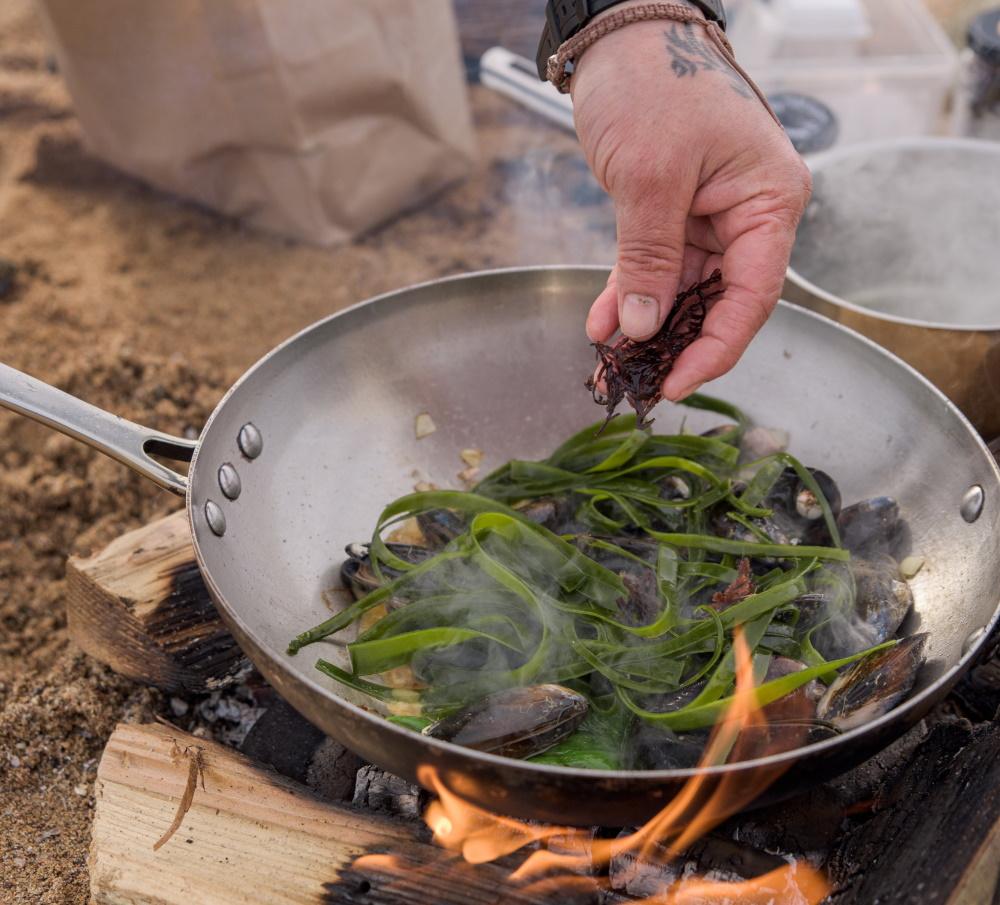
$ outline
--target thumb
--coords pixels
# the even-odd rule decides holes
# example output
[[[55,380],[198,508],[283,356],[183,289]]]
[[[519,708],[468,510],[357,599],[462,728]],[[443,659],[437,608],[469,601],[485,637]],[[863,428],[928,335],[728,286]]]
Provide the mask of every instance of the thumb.
[[[656,333],[666,318],[678,291],[684,259],[687,218],[693,196],[680,197],[672,192],[666,195],[670,200],[664,204],[664,193],[657,192],[618,206],[618,244],[617,277],[619,323],[622,333],[634,340],[647,339]]]

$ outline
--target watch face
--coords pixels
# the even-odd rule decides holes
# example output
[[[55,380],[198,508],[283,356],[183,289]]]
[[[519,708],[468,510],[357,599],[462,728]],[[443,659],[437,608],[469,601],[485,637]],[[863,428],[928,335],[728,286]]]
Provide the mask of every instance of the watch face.
[[[726,24],[726,20],[724,8],[722,0],[693,0],[694,4],[700,7],[707,17],[717,22],[725,29]]]

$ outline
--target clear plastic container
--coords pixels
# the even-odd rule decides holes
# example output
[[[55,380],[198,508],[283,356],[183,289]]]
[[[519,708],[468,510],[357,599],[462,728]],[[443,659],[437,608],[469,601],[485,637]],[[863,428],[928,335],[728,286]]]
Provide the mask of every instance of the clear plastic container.
[[[860,52],[863,42],[871,37],[871,29],[862,0],[769,0],[769,3],[751,3],[742,19],[738,18],[733,26],[747,33],[752,30],[753,39],[740,42],[744,65],[751,65],[771,59],[811,59],[821,55],[824,59],[856,57]]]
[[[840,127],[838,144],[902,137],[942,134],[948,131],[947,105],[958,68],[958,53],[920,0],[860,0],[868,30],[865,38],[846,40],[844,31],[826,47],[822,41],[806,44],[775,41],[761,32],[759,13],[766,5],[759,0],[743,0],[736,9],[729,33],[738,57],[766,93],[793,92],[814,97],[827,105],[834,113]]]

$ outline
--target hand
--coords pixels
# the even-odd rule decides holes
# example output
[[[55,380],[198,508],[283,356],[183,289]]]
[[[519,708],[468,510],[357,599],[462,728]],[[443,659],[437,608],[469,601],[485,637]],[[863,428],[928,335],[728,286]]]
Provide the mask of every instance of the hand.
[[[586,329],[592,341],[607,341],[617,329],[637,341],[654,335],[662,324],[677,293],[721,267],[727,289],[707,315],[701,336],[682,354],[662,387],[665,399],[680,400],[733,367],[778,302],[798,222],[810,195],[810,173],[782,131],[739,74],[727,62],[700,25],[653,21],[634,23],[601,38],[579,60],[571,82],[577,132],[593,173],[615,202],[618,233],[618,260],[606,289],[591,306]]]

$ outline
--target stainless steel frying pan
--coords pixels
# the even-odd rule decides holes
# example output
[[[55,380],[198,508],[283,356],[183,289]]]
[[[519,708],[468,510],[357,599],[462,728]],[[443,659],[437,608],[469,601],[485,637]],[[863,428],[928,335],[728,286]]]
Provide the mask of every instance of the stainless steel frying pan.
[[[462,447],[485,449],[487,469],[511,457],[539,457],[600,413],[581,386],[594,361],[581,331],[584,312],[607,278],[601,269],[544,268],[483,273],[430,283],[370,300],[305,330],[257,363],[222,400],[196,444],[159,434],[107,414],[0,364],[0,404],[87,442],[177,493],[185,493],[199,564],[221,614],[249,657],[287,700],[317,726],[382,767],[413,780],[419,764],[431,764],[455,792],[497,811],[559,822],[624,825],[652,815],[693,771],[612,773],[532,765],[471,751],[416,734],[363,709],[312,667],[318,656],[337,658],[343,651],[326,643],[290,656],[283,651],[291,636],[329,616],[320,591],[335,585],[345,543],[366,538],[384,502],[410,491],[418,476],[445,486],[454,483]],[[986,447],[956,408],[915,371],[859,335],[802,309],[782,304],[737,368],[710,389],[744,407],[758,423],[790,429],[792,452],[836,476],[847,502],[887,492],[897,497],[913,532],[912,547],[928,562],[913,582],[916,605],[905,630],[928,631],[928,660],[915,695],[888,716],[807,749],[767,759],[792,764],[774,789],[777,795],[833,775],[863,760],[916,722],[957,681],[997,619],[1000,594],[1000,474]],[[149,454],[193,460],[188,479],[155,462]],[[677,428],[683,413],[664,404],[656,415],[659,430]],[[438,431],[415,441],[414,416],[430,412]],[[717,424],[710,415],[684,411],[690,429]],[[739,774],[761,762],[713,768]]]

